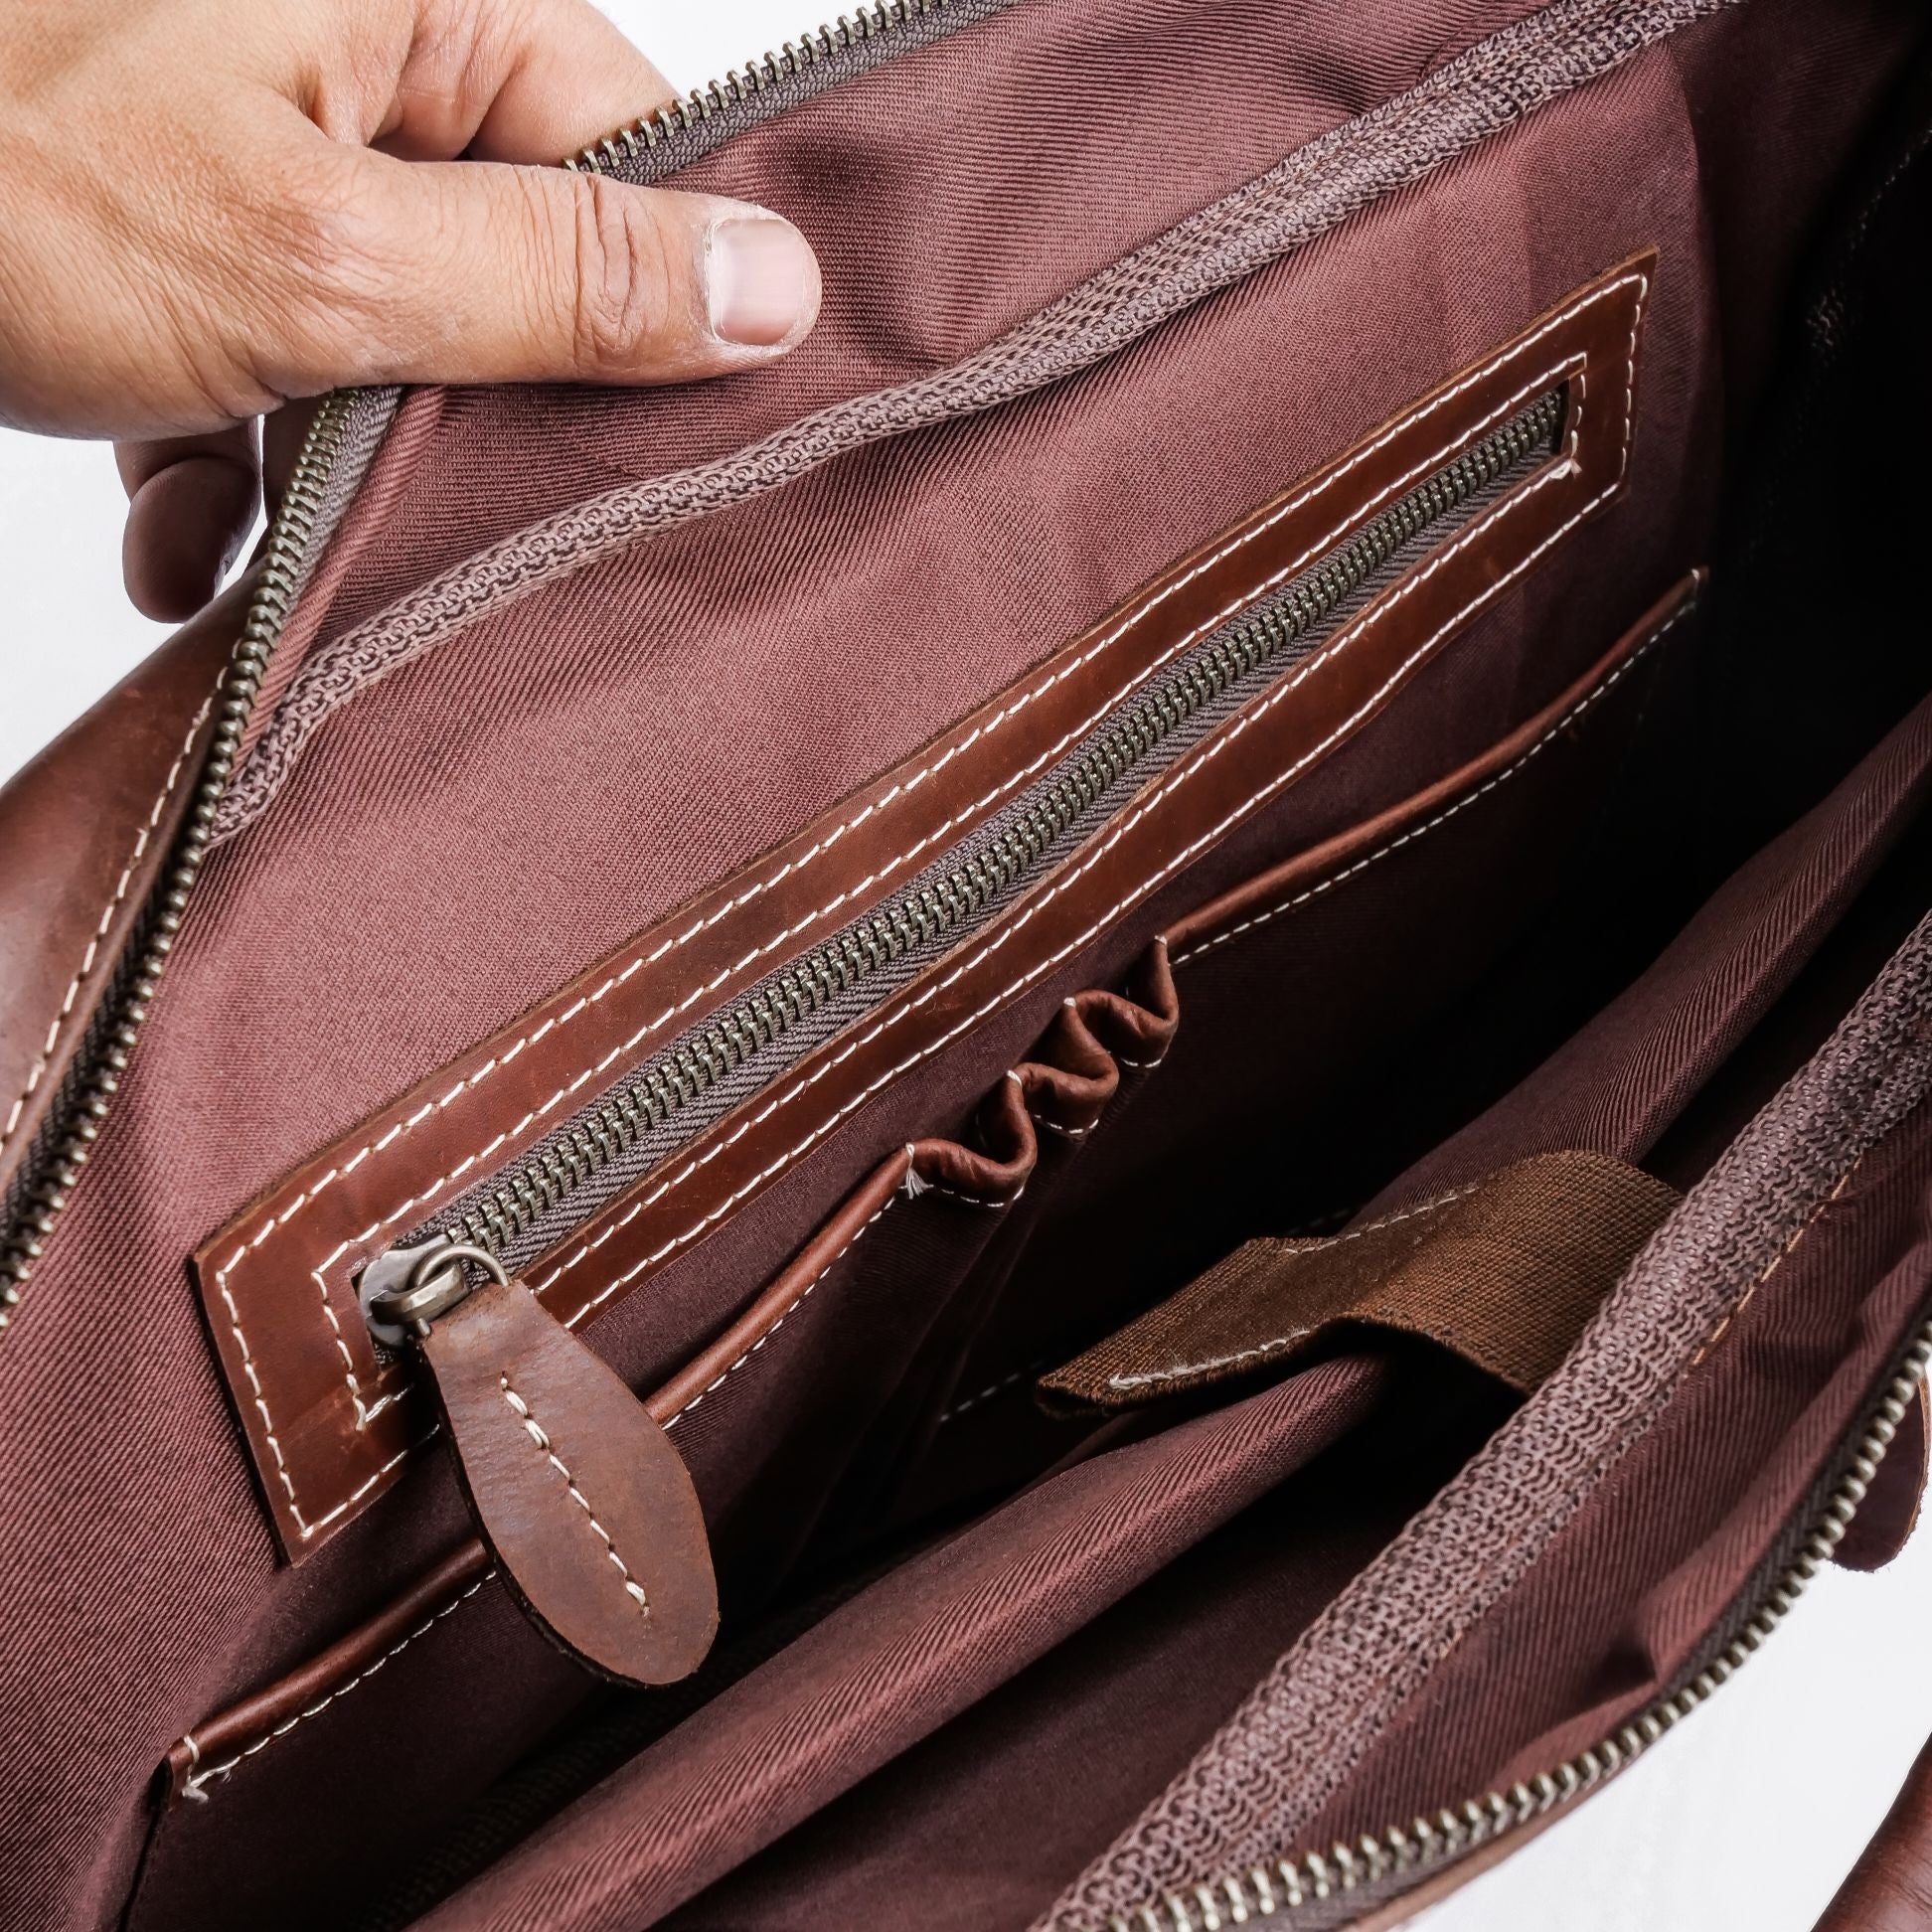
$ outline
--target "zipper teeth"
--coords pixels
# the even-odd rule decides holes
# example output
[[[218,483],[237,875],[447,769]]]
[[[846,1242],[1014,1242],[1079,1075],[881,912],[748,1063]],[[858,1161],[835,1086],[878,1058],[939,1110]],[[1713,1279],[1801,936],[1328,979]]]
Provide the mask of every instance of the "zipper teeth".
[[[67,1109],[68,1119],[55,1142],[39,1160],[0,1244],[0,1328],[5,1328],[70,1193],[88,1158],[150,1005],[207,850],[216,810],[234,769],[246,723],[295,592],[297,571],[320,510],[322,482],[338,450],[352,395],[337,391],[325,402],[309,428],[270,534],[259,582],[215,700],[216,724],[180,835],[144,908],[141,924],[124,958]]]
[[[1107,1920],[1108,1932],[1211,1932],[1297,1911],[1397,1875],[1416,1875],[1570,1804],[1647,1752],[1675,1725],[1713,1696],[1779,1627],[1834,1552],[1856,1514],[1932,1362],[1932,1318],[1920,1324],[1857,1439],[1843,1473],[1807,1533],[1796,1558],[1784,1568],[1719,1654],[1692,1679],[1587,1749],[1534,1778],[1366,1837],[1357,1842],[1215,1877]]]
[[[945,9],[950,0],[878,0],[877,4],[803,34],[799,39],[727,73],[683,97],[651,110],[565,160],[564,166],[581,172],[606,173],[642,152],[652,151],[688,135],[714,115],[750,102],[769,89],[809,74],[812,69],[853,47],[888,37]]]
[[[799,1025],[911,951],[957,934],[991,903],[1016,886],[1102,795],[1189,720],[1330,615],[1401,548],[1554,436],[1564,401],[1561,388],[1549,392],[1439,469],[1286,586],[1268,608],[1214,634],[1122,709],[1017,806],[1004,830],[936,878],[928,876],[792,963],[589,1107],[555,1140],[495,1183],[441,1229],[450,1239],[503,1253],[639,1141]]]

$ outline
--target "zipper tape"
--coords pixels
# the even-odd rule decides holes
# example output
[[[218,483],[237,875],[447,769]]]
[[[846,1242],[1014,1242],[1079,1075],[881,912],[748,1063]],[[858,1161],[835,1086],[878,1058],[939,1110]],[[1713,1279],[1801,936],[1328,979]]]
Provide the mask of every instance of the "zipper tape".
[[[1854,1518],[1932,1363],[1932,1320],[1916,1327],[1865,1421],[1855,1428],[1822,1504],[1805,1516],[1787,1537],[1795,1552],[1775,1565],[1771,1582],[1721,1627],[1708,1646],[1708,1661],[1695,1665],[1671,1690],[1584,1750],[1531,1777],[1346,1843],[1217,1874],[1106,1918],[1107,1932],[1217,1932],[1256,1920],[1272,1920],[1301,1932],[1346,1925],[1489,1844],[1568,1809],[1639,1759],[1733,1677],[1780,1627],[1835,1551]]]
[[[1340,621],[1434,545],[1442,524],[1545,462],[1564,412],[1562,392],[1552,389],[1372,518],[1331,553],[1150,680],[1017,799],[887,901],[752,987],[739,1003],[694,1029],[553,1132],[514,1169],[475,1188],[398,1243],[399,1250],[436,1235],[486,1248],[513,1269],[527,1265],[673,1153],[682,1142],[874,1006],[1013,902],[1028,881],[1073,851],[1156,755],[1171,759],[1236,710],[1244,694],[1305,656],[1322,626]]]

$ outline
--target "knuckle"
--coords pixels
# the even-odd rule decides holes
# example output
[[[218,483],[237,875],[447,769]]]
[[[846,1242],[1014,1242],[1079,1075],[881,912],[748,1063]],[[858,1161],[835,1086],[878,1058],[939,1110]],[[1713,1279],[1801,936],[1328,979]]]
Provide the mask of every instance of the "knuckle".
[[[236,267],[254,315],[251,361],[263,386],[278,395],[308,393],[340,382],[362,380],[366,369],[380,364],[407,319],[399,313],[400,291],[408,284],[406,249],[385,214],[378,186],[366,171],[326,150],[291,162],[259,199],[246,235],[236,242],[247,258]]]
[[[668,242],[649,198],[597,177],[589,177],[577,199],[573,235],[572,344],[580,367],[588,374],[620,374],[632,371],[665,346],[674,317]]]
[[[540,23],[533,19],[530,0],[435,0],[435,5],[416,5],[411,39],[402,60],[401,86],[411,96],[411,119],[438,130],[432,139],[436,154],[458,152],[485,117],[502,86],[505,75],[517,71],[519,50],[544,44]]]

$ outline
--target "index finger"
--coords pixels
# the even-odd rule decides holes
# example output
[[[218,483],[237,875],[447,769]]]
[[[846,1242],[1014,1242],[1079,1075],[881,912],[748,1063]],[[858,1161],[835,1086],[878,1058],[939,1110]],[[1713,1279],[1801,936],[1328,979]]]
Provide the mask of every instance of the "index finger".
[[[397,80],[392,122],[374,144],[404,159],[450,159],[466,152],[491,161],[553,163],[673,98],[673,90],[661,74],[589,0],[402,0],[408,34],[406,55]],[[397,0],[383,0],[392,15]]]

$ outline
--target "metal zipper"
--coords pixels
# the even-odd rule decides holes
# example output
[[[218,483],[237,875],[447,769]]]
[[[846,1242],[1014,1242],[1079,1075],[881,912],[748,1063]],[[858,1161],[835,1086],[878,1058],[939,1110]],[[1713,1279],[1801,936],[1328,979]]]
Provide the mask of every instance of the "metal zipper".
[[[791,81],[811,80],[815,69],[856,48],[889,39],[945,11],[953,0],[879,0],[878,4],[808,32],[724,77],[643,115],[566,159],[564,165],[578,172],[609,173],[637,157],[693,135],[718,114],[757,104],[759,96]]]
[[[1798,1551],[1727,1637],[1718,1636],[1718,1653],[1684,1684],[1597,1743],[1535,1777],[1362,1839],[1206,1880],[1106,1921],[1110,1932],[1217,1932],[1258,1919],[1285,1918],[1311,1907],[1386,1884],[1384,1895],[1359,1901],[1364,1912],[1396,1896],[1407,1886],[1387,1881],[1416,1878],[1502,1835],[1569,1805],[1629,1765],[1725,1684],[1776,1630],[1832,1555],[1856,1514],[1932,1362],[1932,1318],[1915,1332],[1820,1511],[1799,1533]]]
[[[217,806],[233,773],[245,726],[297,587],[298,570],[319,511],[323,484],[337,451],[353,393],[337,392],[326,400],[308,429],[269,536],[258,585],[217,695],[215,726],[177,845],[158,879],[94,1026],[94,1042],[76,1075],[64,1122],[31,1174],[24,1177],[0,1246],[0,1329],[5,1327],[93,1145],[147,1013],[205,856]]]
[[[1279,589],[1208,637],[1111,712],[1077,746],[1017,799],[886,902],[776,970],[728,1010],[702,1023],[586,1106],[517,1165],[480,1183],[431,1222],[414,1228],[365,1269],[359,1288],[380,1340],[396,1340],[376,1305],[413,1268],[424,1241],[444,1240],[484,1250],[519,1268],[567,1230],[553,1221],[581,1193],[593,1195],[572,1227],[603,1204],[596,1182],[723,1083],[757,1062],[768,1079],[787,1062],[783,1045],[837,1007],[840,1026],[850,1021],[855,996],[869,1012],[891,989],[891,968],[964,941],[1052,858],[1111,793],[1152,780],[1157,754],[1238,687],[1311,648],[1316,634],[1407,550],[1444,540],[1448,522],[1512,472],[1546,459],[1562,418],[1565,392],[1559,387],[1539,397],[1416,485]]]

